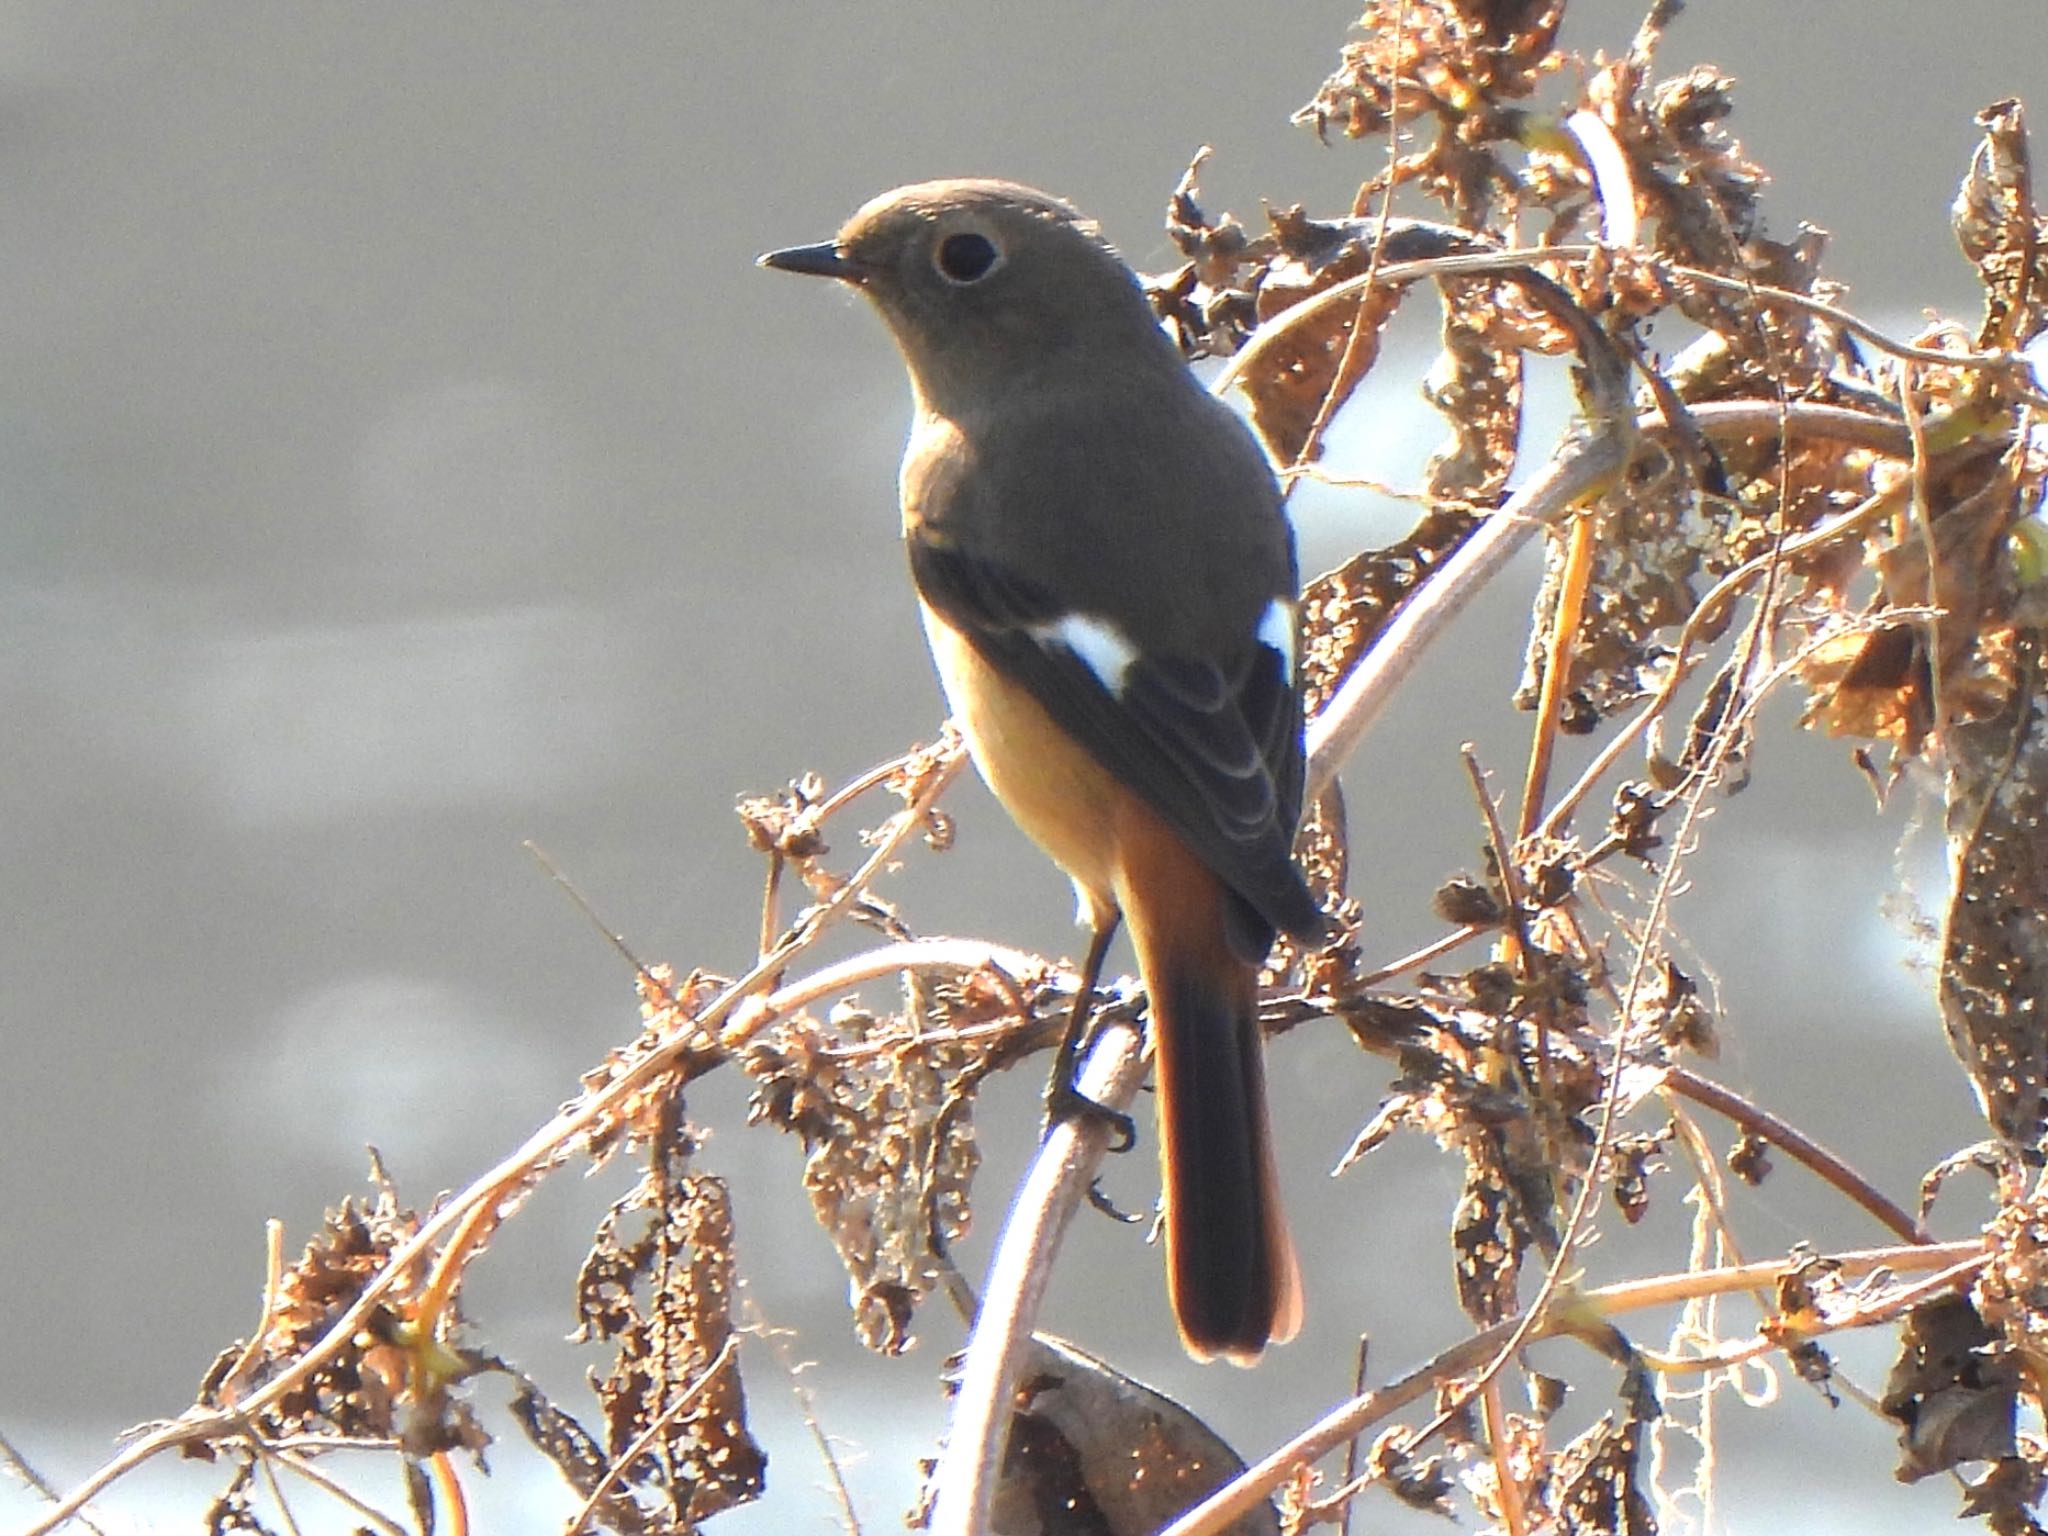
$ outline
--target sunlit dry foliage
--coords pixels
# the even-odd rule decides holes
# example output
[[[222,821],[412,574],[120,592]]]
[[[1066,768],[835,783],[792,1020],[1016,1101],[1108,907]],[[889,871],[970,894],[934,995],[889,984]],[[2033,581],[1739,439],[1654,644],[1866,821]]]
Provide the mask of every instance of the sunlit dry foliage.
[[[1302,666],[1327,784],[1347,719],[1400,683],[1400,648],[1419,646],[1520,537],[1545,540],[1516,701],[1532,718],[1518,792],[1473,758],[1472,866],[1440,873],[1441,943],[1399,960],[1376,956],[1335,784],[1313,797],[1300,849],[1333,931],[1318,950],[1279,949],[1266,975],[1269,1025],[1341,1024],[1387,1088],[1358,1118],[1340,1173],[1369,1178],[1374,1150],[1405,1131],[1433,1140],[1462,1170],[1440,1268],[1473,1334],[1302,1440],[1256,1488],[1186,1413],[1088,1354],[1020,1335],[1014,1437],[991,1496],[995,1531],[1147,1530],[1198,1496],[1219,1500],[1212,1529],[1274,1530],[1273,1490],[1291,1522],[1334,1519],[1367,1489],[1512,1533],[1682,1529],[1713,1492],[1713,1407],[1762,1359],[1847,1404],[1826,1340],[1844,1327],[1895,1326],[1901,1355],[1876,1409],[1898,1426],[1902,1479],[1952,1471],[1993,1531],[2033,1532],[2048,1456],[2020,1420],[2048,1396],[2048,1018],[2048,534],[2042,526],[2048,251],[2019,103],[1987,107],[1952,222],[1985,294],[1982,319],[1888,339],[1845,309],[1817,230],[1765,228],[1762,171],[1732,135],[1733,84],[1709,63],[1660,68],[1675,3],[1656,4],[1632,39],[1591,59],[1559,52],[1563,0],[1374,0],[1298,122],[1359,152],[1358,195],[1344,208],[1275,207],[1249,223],[1202,203],[1195,163],[1167,200],[1180,267],[1145,280],[1163,322],[1191,356],[1217,359],[1285,476],[1329,475],[1328,428],[1386,361],[1386,329],[1402,304],[1434,295],[1440,351],[1419,384],[1445,424],[1407,534],[1307,584]],[[767,1487],[740,1377],[758,1365],[732,1310],[752,1228],[807,1206],[846,1268],[852,1333],[892,1357],[918,1338],[933,1292],[972,1302],[949,1254],[977,1208],[976,1090],[1053,1039],[1076,983],[1056,960],[920,935],[948,921],[881,892],[903,849],[953,841],[938,800],[962,759],[950,734],[832,792],[813,776],[739,805],[746,836],[767,863],[759,961],[737,978],[636,966],[645,1026],[518,1155],[426,1218],[403,1209],[382,1172],[370,1203],[343,1202],[295,1264],[278,1263],[258,1333],[221,1355],[191,1411],[123,1455],[101,1482],[167,1447],[232,1461],[212,1528],[257,1530],[269,1475],[344,1443],[402,1458],[418,1526],[452,1505],[491,1435],[475,1382],[515,1380],[513,1419],[582,1501],[582,1528],[684,1532]],[[1708,806],[1756,773],[1760,703],[1779,687],[1801,696],[1805,726],[1843,740],[1842,794],[1930,767],[1954,872],[1927,1021],[1952,1039],[1990,1138],[1930,1172],[1916,1216],[1834,1154],[1702,1072],[1732,1029],[1669,910]],[[582,1340],[610,1353],[590,1414],[554,1400],[483,1349],[461,1280],[536,1181],[565,1164],[631,1158],[638,1183],[602,1217],[574,1288]],[[799,1138],[805,1171],[785,1210],[736,1212],[683,1107],[692,1080],[734,1066],[751,1080],[750,1122]],[[1740,1267],[1731,1197],[1789,1164],[1824,1178],[1863,1225],[1817,1231],[1792,1258]],[[1691,1243],[1640,1280],[1576,1290],[1588,1241],[1684,1195]],[[1984,1240],[1934,1246],[1921,1220],[1950,1173],[1994,1173]],[[1530,443],[1523,414],[1532,356],[1568,359],[1578,412],[1563,443]],[[1619,1409],[1561,1428],[1566,1376],[1534,1371],[1525,1347],[1545,1337],[1582,1344],[1570,1384]],[[812,944],[842,919],[874,931],[882,947],[822,966]],[[1591,737],[1592,765],[1569,785],[1552,781],[1559,736]],[[1650,1305],[1679,1312],[1669,1341],[1628,1338],[1623,1319]],[[1734,1337],[1713,1307],[1724,1294],[1758,1297],[1764,1321]],[[895,797],[880,825],[848,837],[850,806]],[[1102,1016],[1131,1019],[1143,1000],[1112,987]],[[1892,1246],[1857,1253],[1874,1218]]]

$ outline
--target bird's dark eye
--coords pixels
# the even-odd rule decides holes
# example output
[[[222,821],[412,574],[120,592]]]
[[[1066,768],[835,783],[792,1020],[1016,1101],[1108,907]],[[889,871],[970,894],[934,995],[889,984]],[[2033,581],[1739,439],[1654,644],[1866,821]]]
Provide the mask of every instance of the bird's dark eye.
[[[941,276],[951,283],[964,286],[977,282],[993,271],[1000,262],[1001,253],[992,241],[980,233],[969,231],[949,235],[939,243],[934,256],[934,263]]]

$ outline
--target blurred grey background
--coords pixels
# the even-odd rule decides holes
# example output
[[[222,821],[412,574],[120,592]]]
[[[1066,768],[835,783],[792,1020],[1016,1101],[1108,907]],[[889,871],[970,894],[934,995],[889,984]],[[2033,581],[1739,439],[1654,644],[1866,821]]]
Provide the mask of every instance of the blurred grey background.
[[[1052,188],[1097,215],[1137,266],[1170,265],[1159,215],[1193,149],[1213,143],[1204,201],[1255,221],[1260,197],[1335,212],[1373,161],[1287,124],[1335,61],[1353,5],[866,4],[110,3],[0,3],[0,953],[5,1155],[0,1182],[0,1428],[63,1484],[97,1464],[122,1426],[179,1410],[214,1353],[256,1321],[266,1216],[284,1219],[293,1253],[378,1146],[414,1204],[468,1181],[574,1092],[576,1073],[637,1028],[630,974],[521,850],[539,841],[644,957],[735,971],[752,955],[759,873],[730,807],[811,767],[835,781],[933,731],[940,716],[893,535],[893,474],[908,402],[881,328],[852,297],[752,270],[762,248],[823,237],[872,192],[933,174],[998,173]],[[1941,899],[1934,851],[1896,852],[1916,794],[1879,817],[1841,748],[1799,737],[1781,707],[1749,790],[1709,822],[1677,920],[1721,985],[1724,1079],[1794,1117],[1904,1198],[1928,1163],[1980,1134],[1901,924],[1876,908],[1906,881]],[[1697,4],[1666,38],[1664,71],[1710,59],[1740,78],[1735,133],[1774,174],[1773,225],[1821,224],[1854,308],[1904,331],[1930,306],[1974,321],[1977,301],[1945,220],[1982,104],[2048,80],[2048,25],[2036,0]],[[1311,1329],[1253,1378],[1188,1366],[1171,1340],[1155,1257],[1126,1229],[1080,1223],[1048,1320],[1191,1403],[1249,1452],[1260,1453],[1343,1392],[1361,1330],[1384,1377],[1459,1337],[1442,1235],[1458,1169],[1430,1147],[1399,1141],[1335,1185],[1323,1178],[1390,1076],[1339,1040],[1295,1035],[1274,1053],[1296,1222],[1311,1269]],[[909,1359],[872,1362],[848,1345],[839,1269],[794,1196],[795,1148],[745,1127],[737,1085],[713,1082],[693,1099],[711,1167],[733,1177],[749,1291],[768,1322],[790,1328],[869,1529],[894,1528],[943,1411],[933,1374],[960,1330],[935,1306]],[[1425,893],[1477,847],[1458,742],[1513,770],[1523,728],[1506,710],[1526,568],[1468,620],[1350,772],[1357,871],[1382,958],[1434,934]],[[1886,1427],[1791,1385],[1780,1408],[1723,1415],[1721,1484],[1734,1529],[1783,1529],[1793,1465],[1802,1531],[1912,1529],[1954,1513],[1953,1489],[1894,1487]],[[574,1265],[616,1181],[553,1180],[499,1240],[468,1297],[483,1334],[575,1403],[586,1358],[565,1347]],[[956,853],[915,857],[894,889],[915,925],[1073,952],[1067,891],[970,784]],[[732,1530],[824,1528],[826,1479],[767,1352],[749,1350],[749,1385],[772,1456],[770,1500]],[[1408,483],[1437,432],[1414,398],[1423,352],[1395,352],[1345,430],[1346,468]],[[1738,1205],[1751,1254],[1878,1241],[1874,1226],[1788,1168]],[[994,1088],[974,1264],[1028,1148],[1037,1066]],[[503,1446],[482,1529],[556,1529],[569,1501],[519,1445]],[[120,1489],[106,1506],[145,1529],[187,1528],[218,1471],[164,1466]],[[1325,494],[1302,528],[1311,567],[1390,534],[1400,518]],[[1595,1279],[1681,1259],[1683,1215],[1667,1182],[1649,1243],[1596,1249]],[[1566,44],[1618,52],[1641,6],[1574,0]],[[1149,1199],[1149,1153],[1110,1173],[1125,1200]],[[1881,1381],[1883,1339],[1843,1350],[1868,1385]],[[1982,1219],[1966,1188],[1946,1227]]]

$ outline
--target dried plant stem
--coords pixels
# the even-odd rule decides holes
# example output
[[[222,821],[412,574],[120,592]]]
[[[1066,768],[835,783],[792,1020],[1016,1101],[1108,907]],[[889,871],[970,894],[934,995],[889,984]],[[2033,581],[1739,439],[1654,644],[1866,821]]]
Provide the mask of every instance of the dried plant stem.
[[[1503,507],[1491,515],[1434,573],[1429,581],[1402,606],[1308,727],[1307,800],[1320,794],[1415,667],[1426,649],[1539,528],[1550,524],[1610,484],[1626,463],[1626,448],[1620,433],[1602,432],[1569,445]]]
[[[355,1494],[337,1479],[330,1476],[308,1460],[279,1445],[252,1441],[270,1459],[350,1509],[358,1518],[385,1536],[410,1536],[404,1528]]]
[[[466,1497],[450,1455],[445,1449],[434,1453],[428,1460],[433,1482],[441,1491],[442,1501],[445,1506],[450,1536],[470,1536],[471,1528]]]
[[[287,1536],[303,1536],[299,1523],[279,1482],[273,1457],[265,1453],[260,1444],[252,1441],[251,1448],[255,1463],[261,1473],[266,1488],[287,1530]]]
[[[1361,1336],[1354,1375],[1353,1397],[1362,1397],[1367,1391],[1369,1352],[1369,1337]],[[1346,1442],[1343,1480],[1347,1485],[1359,1477],[1360,1438],[1355,1436]],[[1352,1504],[1348,1499],[1342,1506],[1339,1517],[1339,1536],[1350,1536]]]
[[[561,1157],[573,1141],[704,1044],[705,1034],[721,1030],[752,994],[811,944],[891,860],[965,760],[958,747],[942,755],[909,804],[895,814],[862,867],[807,917],[790,939],[720,993],[672,1037],[620,1072],[619,1076],[553,1117],[514,1151],[428,1218],[415,1235],[399,1246],[322,1338],[245,1400],[228,1409],[191,1409],[126,1446],[23,1530],[20,1536],[43,1536],[66,1521],[107,1486],[163,1452],[232,1435],[291,1392],[350,1342],[388,1291],[435,1249],[435,1243],[474,1221],[477,1210],[497,1207]],[[775,1016],[758,1008],[720,1035],[722,1044],[736,1048]],[[471,1252],[450,1245],[436,1263],[437,1281],[468,1261]]]
[[[1556,609],[1545,649],[1544,670],[1516,831],[1516,842],[1526,841],[1539,825],[1558,733],[1563,701],[1593,562],[1594,534],[1592,517],[1583,512],[1570,519],[1564,568],[1558,584]]]
[[[1261,326],[1219,374],[1212,387],[1220,394],[1257,367],[1291,330],[1316,320],[1372,285],[1395,286],[1432,278],[1499,274],[1611,256],[1603,246],[1587,243],[1568,244],[1461,253],[1385,264],[1378,272],[1361,274],[1324,288]],[[1807,295],[1633,253],[1647,269],[1774,308],[1788,308],[1816,316],[1891,356],[1941,366],[1992,370],[2010,377],[2023,393],[2031,393],[2024,362],[2011,352],[1947,351],[1900,342],[1849,311]]]
[[[780,930],[778,915],[780,882],[786,861],[780,851],[771,851],[768,856],[756,953],[764,956],[774,947],[775,939]]]
[[[992,1259],[977,1319],[965,1353],[954,1412],[932,1481],[937,1493],[929,1529],[936,1536],[980,1536],[985,1533],[1021,1362],[1066,1224],[1089,1185],[1112,1132],[1106,1120],[1094,1115],[1063,1119],[1048,1133],[1015,1199]],[[1126,1107],[1143,1073],[1142,1038],[1135,1028],[1118,1020],[1103,1025],[1076,1082],[1083,1095],[1114,1110]]]
[[[1919,394],[1916,370],[1902,362],[1899,371],[1899,396],[1913,448],[1911,463],[1911,513],[1927,564],[1926,641],[1928,652],[1928,692],[1933,720],[1929,737],[1937,749],[1946,752],[1948,738],[1944,680],[1945,653],[1941,624],[1943,609],[1941,556],[1933,524],[1930,460],[1927,446],[1923,404]]]
[[[56,1504],[61,1498],[54,1486],[25,1456],[4,1433],[0,1433],[0,1469],[20,1484],[49,1503]],[[104,1536],[101,1528],[90,1519],[89,1512],[81,1511],[76,1517],[79,1523],[96,1536]]]
[[[1158,1536],[1214,1536],[1298,1471],[1437,1388],[1472,1372],[1514,1340],[1521,1322],[1535,1322],[1521,1342],[1572,1332],[1635,1311],[1772,1285],[1805,1260],[1785,1259],[1617,1283],[1580,1292],[1558,1289],[1541,1317],[1508,1320],[1468,1337],[1387,1386],[1342,1404],[1160,1532]],[[1830,1256],[1848,1282],[1883,1268],[1899,1273],[1951,1270],[1950,1284],[1982,1263],[1986,1253],[1980,1241],[1863,1250]]]
[[[1919,1282],[1883,1294],[1873,1305],[1829,1321],[1825,1332],[1837,1332],[1887,1323],[1903,1312],[1974,1277],[1987,1264],[1989,1256],[1979,1250]],[[1701,1354],[1669,1358],[1648,1350],[1638,1351],[1647,1366],[1661,1374],[1684,1374],[1698,1371],[1725,1370],[1786,1347],[1789,1337],[1765,1332],[1754,1338]],[[1804,1328],[1797,1333],[1800,1339],[1816,1336]],[[1874,1406],[1868,1398],[1858,1396],[1865,1406]],[[1755,1289],[1766,1291],[1762,1282]]]
[[[791,1358],[787,1343],[791,1330],[769,1327],[754,1299],[749,1296],[746,1306],[750,1332],[766,1344],[786,1377],[803,1423],[811,1438],[829,1478],[832,1492],[848,1536],[858,1536],[862,1528],[839,1459],[818,1417],[814,1398],[802,1381],[804,1366]],[[948,1275],[957,1276],[957,1271],[948,1266]]]
[[[1529,1520],[1521,1486],[1512,1466],[1508,1418],[1500,1390],[1499,1379],[1488,1380],[1479,1395],[1489,1458],[1494,1472],[1496,1496],[1506,1536],[1526,1536]]]
[[[1372,986],[1420,967],[1493,930],[1488,926],[1468,923],[1394,960],[1359,975],[1357,985],[1361,988]]]
[[[970,972],[993,966],[1015,978],[1043,965],[1037,958],[1022,951],[983,940],[937,937],[888,943],[824,967],[768,995],[761,1003],[768,1020],[778,1019],[872,980],[895,973],[936,970]],[[749,1019],[756,1030],[765,1021]]]
[[[1512,850],[1486,782],[1486,775],[1473,743],[1467,742],[1461,745],[1459,754],[1488,834],[1488,845],[1493,857],[1504,900],[1506,937],[1512,942],[1513,952],[1509,957],[1519,975],[1528,975],[1530,946],[1526,923],[1527,906],[1519,872],[1513,861]]]
[[[1849,1164],[1784,1120],[1724,1086],[1682,1067],[1669,1067],[1667,1083],[1678,1095],[1722,1115],[1777,1147],[1837,1189],[1907,1243],[1924,1244],[1932,1241],[1922,1225]]]

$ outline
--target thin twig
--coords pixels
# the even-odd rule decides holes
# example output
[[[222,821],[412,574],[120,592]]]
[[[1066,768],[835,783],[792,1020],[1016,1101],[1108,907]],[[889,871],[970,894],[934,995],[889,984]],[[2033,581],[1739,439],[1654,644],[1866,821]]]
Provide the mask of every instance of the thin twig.
[[[803,1366],[791,1358],[786,1341],[791,1331],[769,1326],[752,1296],[746,1302],[750,1331],[766,1344],[784,1373],[798,1406],[800,1417],[816,1448],[827,1472],[834,1497],[839,1506],[846,1531],[856,1536],[862,1529],[839,1459],[817,1415],[814,1398],[802,1380]]]
[[[1912,516],[1927,564],[1927,590],[1926,594],[1929,703],[1933,722],[1931,739],[1937,751],[1947,747],[1947,718],[1944,700],[1944,654],[1942,632],[1941,556],[1933,523],[1930,458],[1927,449],[1923,411],[1917,388],[1916,371],[1902,362],[1899,371],[1899,393],[1903,414],[1913,445],[1910,476]]]
[[[774,946],[776,937],[780,930],[778,919],[778,901],[781,879],[787,860],[779,849],[771,849],[768,855],[757,944],[757,954],[766,955]]]
[[[639,959],[622,934],[604,921],[591,901],[537,841],[527,838],[521,846],[540,866],[551,882],[556,885],[612,949],[628,962],[642,984],[652,988],[664,996],[670,996],[649,967]]]
[[[1417,969],[1475,939],[1494,931],[1489,925],[1467,924],[1425,944],[1407,954],[1371,970],[1359,973],[1355,984],[1362,989]]]
[[[767,1023],[883,976],[905,972],[938,970],[968,973],[991,967],[1015,976],[1024,974],[1043,963],[1026,952],[980,939],[934,937],[886,944],[828,965],[762,998],[761,1013],[748,1019],[754,1033]]]
[[[1215,1536],[1296,1472],[1441,1385],[1463,1376],[1499,1352],[1526,1319],[1511,1319],[1468,1337],[1387,1386],[1342,1404],[1161,1531],[1158,1536]],[[1655,1277],[1575,1292],[1557,1292],[1527,1342],[1640,1310],[1773,1284],[1808,1259],[1794,1258]],[[1924,1272],[1982,1260],[1985,1250],[1980,1239],[1956,1243],[1863,1250],[1831,1256],[1848,1282],[1882,1268],[1898,1272]]]
[[[1511,1465],[1507,1415],[1496,1376],[1486,1382],[1480,1394],[1481,1412],[1489,1459],[1494,1472],[1495,1489],[1503,1526],[1508,1536],[1526,1536],[1529,1518],[1520,1484]]]
[[[256,1462],[264,1479],[265,1484],[290,1536],[302,1536],[301,1528],[277,1478],[273,1457],[265,1453],[259,1442],[251,1439],[249,1443]]]
[[[449,1536],[471,1536],[468,1501],[449,1452],[444,1449],[435,1452],[426,1460],[433,1484],[440,1489],[442,1500],[445,1505]]]
[[[4,1433],[0,1433],[0,1469],[11,1475],[15,1480],[49,1503],[57,1503],[60,1497],[55,1488],[27,1459],[21,1451]],[[81,1525],[96,1536],[104,1536],[102,1529],[89,1518],[89,1511],[81,1511],[76,1517]]]
[[[1925,1228],[1853,1167],[1788,1122],[1723,1085],[1680,1066],[1668,1067],[1667,1085],[1683,1097],[1719,1113],[1778,1148],[1842,1192],[1905,1242],[1924,1244],[1932,1241]]]
[[[1567,681],[1574,654],[1593,563],[1594,519],[1583,511],[1568,520],[1566,558],[1557,585],[1556,607],[1545,649],[1543,675],[1516,829],[1516,842],[1526,842],[1539,824],[1560,724]]]
[[[1362,1397],[1367,1389],[1369,1354],[1369,1338],[1361,1335],[1353,1379],[1353,1398]],[[1359,1460],[1361,1448],[1361,1437],[1353,1436],[1346,1443],[1343,1479],[1347,1485],[1359,1476]],[[1341,1507],[1339,1523],[1339,1536],[1350,1536],[1353,1503],[1347,1499]]]
[[[1552,809],[1538,830],[1544,837],[1558,837],[1583,799],[1628,749],[1668,707],[1696,662],[1692,648],[1699,632],[1723,604],[1774,565],[1858,531],[1881,518],[1905,496],[1903,484],[1877,494],[1739,566],[1720,579],[1694,607],[1679,630],[1665,678],[1655,695],[1608,741]]]
[[[1903,1312],[1979,1273],[1989,1260],[1981,1251],[1913,1285],[1887,1294],[1871,1307],[1829,1321],[1825,1331],[1831,1333],[1887,1323]],[[1649,1350],[1638,1351],[1646,1364],[1660,1374],[1681,1374],[1706,1370],[1726,1370],[1786,1347],[1788,1338],[1764,1331],[1754,1338],[1696,1355],[1664,1356]],[[1802,1339],[1814,1336],[1810,1330],[1800,1329],[1797,1334]]]
[[[347,1507],[359,1518],[387,1536],[411,1536],[403,1527],[366,1502],[340,1482],[281,1444],[251,1441],[282,1466]]]
[[[1319,291],[1262,325],[1219,374],[1212,387],[1221,393],[1262,362],[1290,331],[1314,320],[1368,286],[1369,275],[1377,285],[1394,286],[1438,277],[1512,272],[1549,265],[1566,264],[1612,254],[1594,243],[1572,243],[1550,246],[1461,253],[1387,264],[1376,274],[1360,274]],[[1820,318],[1892,356],[1942,366],[1991,370],[2014,376],[2021,392],[2031,394],[2025,363],[2012,352],[1947,351],[1900,342],[1849,311],[1809,296],[1635,253],[1631,256],[1648,270],[1749,299],[1767,307],[1795,309]]]
[[[1459,754],[1488,834],[1488,846],[1492,854],[1506,909],[1504,927],[1515,949],[1511,958],[1517,974],[1526,977],[1530,966],[1530,943],[1526,923],[1527,914],[1526,897],[1510,845],[1487,784],[1485,771],[1478,758],[1474,744],[1467,742],[1461,745]]]

